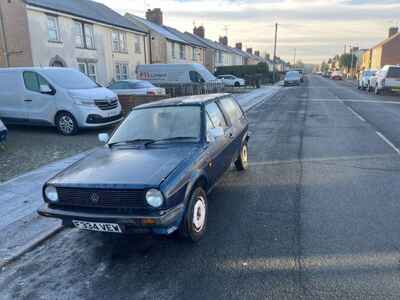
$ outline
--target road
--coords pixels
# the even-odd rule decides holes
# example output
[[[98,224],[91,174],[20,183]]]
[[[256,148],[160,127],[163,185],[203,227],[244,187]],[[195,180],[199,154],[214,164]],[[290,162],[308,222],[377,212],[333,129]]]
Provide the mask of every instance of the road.
[[[309,76],[303,86],[283,89],[271,99],[255,107],[249,114],[251,129],[250,155],[251,167],[245,174],[231,170],[210,196],[208,233],[200,243],[193,245],[174,238],[146,237],[111,237],[72,230],[65,230],[0,272],[0,299],[266,299],[400,299],[400,293],[400,217],[400,155],[400,99],[395,97],[375,97],[321,77]]]

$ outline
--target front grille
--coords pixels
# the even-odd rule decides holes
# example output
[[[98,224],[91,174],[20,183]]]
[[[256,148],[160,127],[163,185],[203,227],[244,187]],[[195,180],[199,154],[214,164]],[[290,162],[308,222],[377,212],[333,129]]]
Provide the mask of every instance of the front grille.
[[[61,205],[81,207],[110,208],[124,208],[142,209],[147,207],[145,199],[145,190],[110,189],[97,189],[75,188],[57,188],[59,196],[59,204]]]
[[[115,99],[110,101],[108,100],[95,100],[95,103],[98,108],[102,110],[110,110],[114,109],[118,107],[118,101],[119,100]]]

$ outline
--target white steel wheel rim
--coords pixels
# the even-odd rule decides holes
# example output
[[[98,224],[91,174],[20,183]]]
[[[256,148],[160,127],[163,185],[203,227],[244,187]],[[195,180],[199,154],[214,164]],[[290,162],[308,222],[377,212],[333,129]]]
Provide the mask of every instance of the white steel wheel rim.
[[[202,196],[198,196],[196,200],[196,202],[193,209],[193,218],[192,222],[194,226],[194,231],[199,232],[204,228],[206,217],[206,206],[204,198]]]
[[[61,130],[66,133],[70,133],[73,131],[74,127],[74,123],[71,117],[65,115],[61,117],[59,121],[59,125]]]
[[[242,162],[244,166],[247,166],[248,162],[248,152],[247,145],[244,145],[242,148],[241,159],[242,157]]]

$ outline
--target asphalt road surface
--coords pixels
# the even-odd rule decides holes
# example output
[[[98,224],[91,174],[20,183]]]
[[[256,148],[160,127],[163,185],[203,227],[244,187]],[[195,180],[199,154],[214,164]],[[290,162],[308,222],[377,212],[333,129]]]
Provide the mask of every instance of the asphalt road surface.
[[[266,299],[400,299],[400,293],[400,150],[400,99],[395,97],[375,97],[323,78],[310,76],[302,86],[282,89],[276,96],[253,109],[249,114],[252,135],[250,149],[251,169],[244,174],[231,170],[210,197],[208,232],[200,243],[193,245],[174,238],[138,237],[111,237],[74,230],[65,230],[0,272],[0,299]]]

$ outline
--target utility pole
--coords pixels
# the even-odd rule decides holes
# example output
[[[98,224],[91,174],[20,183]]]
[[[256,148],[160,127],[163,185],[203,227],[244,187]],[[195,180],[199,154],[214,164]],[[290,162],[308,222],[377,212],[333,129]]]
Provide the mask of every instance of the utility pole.
[[[293,66],[296,67],[296,53],[297,49],[295,47],[294,49],[294,53]]]
[[[350,51],[351,59],[350,74],[352,80],[353,77],[353,48],[350,44]]]
[[[274,47],[273,64],[273,81],[275,84],[276,78],[276,57],[277,41],[278,27],[278,23],[275,23],[275,30]]]

